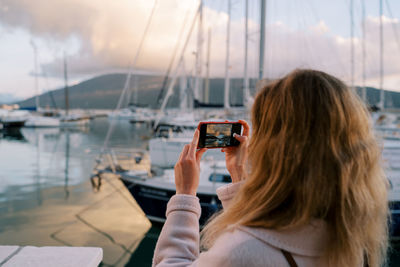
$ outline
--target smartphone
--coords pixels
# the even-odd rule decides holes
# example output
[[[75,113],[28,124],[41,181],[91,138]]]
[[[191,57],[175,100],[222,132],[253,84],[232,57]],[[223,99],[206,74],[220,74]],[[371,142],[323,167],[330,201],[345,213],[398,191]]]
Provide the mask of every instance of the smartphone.
[[[235,146],[237,146],[241,143],[233,137],[234,132],[240,136],[242,129],[242,125],[238,122],[200,122],[198,128],[200,132],[198,148],[221,148]]]

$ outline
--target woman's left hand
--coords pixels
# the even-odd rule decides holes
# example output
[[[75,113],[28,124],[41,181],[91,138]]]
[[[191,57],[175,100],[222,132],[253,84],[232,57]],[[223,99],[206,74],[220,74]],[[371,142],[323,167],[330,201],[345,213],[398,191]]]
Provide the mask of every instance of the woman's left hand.
[[[175,177],[176,191],[177,194],[183,194],[196,195],[197,189],[199,184],[200,168],[200,160],[202,156],[207,149],[204,148],[197,150],[197,148],[199,137],[199,131],[200,130],[196,129],[192,142],[189,144],[185,145],[176,164],[174,169],[175,173]]]

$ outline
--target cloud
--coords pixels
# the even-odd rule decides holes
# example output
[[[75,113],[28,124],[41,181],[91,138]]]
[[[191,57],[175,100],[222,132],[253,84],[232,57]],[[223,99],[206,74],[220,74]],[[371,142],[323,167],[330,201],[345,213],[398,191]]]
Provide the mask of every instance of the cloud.
[[[78,41],[77,51],[69,52],[68,56],[70,75],[83,75],[126,69],[133,58],[137,49],[154,2],[147,0],[135,1],[129,0],[105,1],[100,4],[98,0],[60,0],[56,1],[40,0],[0,0],[0,23],[11,29],[19,28],[27,30],[36,38],[47,41],[51,44],[57,43],[60,50],[65,49],[62,43],[70,43],[70,39]],[[350,82],[350,38],[333,34],[324,21],[320,21],[306,29],[292,29],[283,22],[268,24],[266,34],[265,76],[278,77],[295,68],[303,67],[322,69]],[[138,60],[137,68],[147,71],[165,72],[171,58],[181,27],[185,25],[184,38],[179,42],[181,48],[186,37],[198,4],[198,0],[159,0],[144,48]],[[225,51],[227,14],[205,6],[204,13],[204,37],[203,58],[206,58],[207,30],[210,26],[212,32],[210,70],[211,76],[223,76],[225,72]],[[384,17],[385,55],[385,73],[389,79],[387,84],[391,89],[400,88],[400,61],[395,59],[400,57],[400,48],[393,33],[393,28],[400,30],[400,20]],[[378,86],[379,74],[379,17],[368,17],[366,21],[366,57],[368,84]],[[241,77],[243,72],[244,18],[236,18],[231,24],[230,70],[232,76]],[[249,73],[256,77],[258,61],[258,34],[252,34],[249,44]],[[193,74],[197,32],[195,28],[185,56],[185,71],[189,74]],[[362,59],[361,40],[358,36],[355,40],[355,77],[358,84],[362,83]],[[55,74],[62,73],[62,60],[59,56],[52,61],[42,65],[46,70]],[[249,20],[250,33],[259,31],[258,22]]]
[[[55,1],[39,0],[35,1],[19,0],[1,0],[0,5],[0,22],[4,25],[11,28],[23,28],[30,32],[33,36],[48,40],[49,42],[58,41],[61,49],[67,49],[61,44],[71,38],[77,39],[80,45],[76,54],[69,57],[71,72],[82,73],[93,73],[104,69],[121,68],[127,68],[137,49],[154,2],[146,0],[138,1],[106,1],[101,4],[96,0],[63,0]],[[148,37],[138,63],[140,68],[161,70],[165,68],[168,62],[170,54],[175,44],[179,29],[183,23],[184,15],[188,12],[194,14],[197,0],[180,1],[176,0],[159,1],[155,13],[154,19],[151,25]],[[53,66],[47,66],[56,69],[62,66],[61,59],[55,59]]]
[[[338,76],[342,79],[349,83],[351,80],[351,60],[350,56],[351,46],[351,38],[336,35],[332,33],[322,20],[318,24],[312,27],[308,31],[300,30],[293,30],[289,28],[278,25],[271,25],[267,28],[266,61],[268,76],[280,76],[284,74],[289,70],[300,67],[313,68],[323,70]],[[400,45],[397,41],[393,29],[400,31],[400,25],[399,20],[383,17],[384,47],[384,73],[387,80],[384,84],[385,88],[400,90],[400,62],[398,59],[400,56]],[[366,50],[365,54],[366,74],[367,78],[366,85],[375,86],[379,86],[380,61],[379,32],[379,18],[369,16],[366,20],[366,37],[365,44]],[[354,46],[355,84],[362,85],[362,63],[363,59],[362,46],[362,39],[358,37],[353,38]]]

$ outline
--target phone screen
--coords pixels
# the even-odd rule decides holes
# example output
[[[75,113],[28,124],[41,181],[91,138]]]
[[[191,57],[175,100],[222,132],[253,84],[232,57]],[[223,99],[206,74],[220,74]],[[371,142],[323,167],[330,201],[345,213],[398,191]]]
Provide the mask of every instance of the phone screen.
[[[201,125],[200,134],[199,147],[212,148],[216,148],[234,146],[239,145],[239,142],[233,137],[233,133],[240,134],[241,130],[241,124],[237,123],[209,123]]]

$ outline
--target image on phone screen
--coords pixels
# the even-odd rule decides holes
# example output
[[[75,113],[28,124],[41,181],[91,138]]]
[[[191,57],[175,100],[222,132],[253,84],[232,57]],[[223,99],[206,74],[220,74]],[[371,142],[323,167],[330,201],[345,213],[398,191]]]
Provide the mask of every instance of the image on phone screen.
[[[222,147],[231,146],[231,144],[232,124],[208,124],[207,126],[205,142],[205,147]]]

